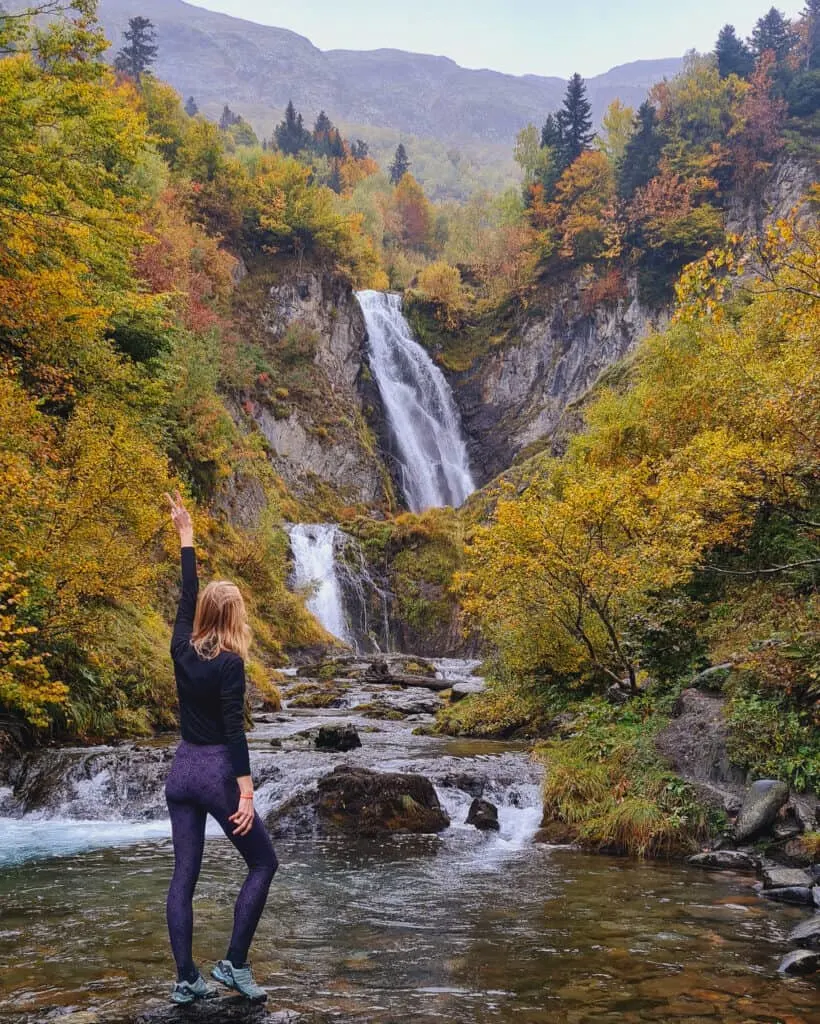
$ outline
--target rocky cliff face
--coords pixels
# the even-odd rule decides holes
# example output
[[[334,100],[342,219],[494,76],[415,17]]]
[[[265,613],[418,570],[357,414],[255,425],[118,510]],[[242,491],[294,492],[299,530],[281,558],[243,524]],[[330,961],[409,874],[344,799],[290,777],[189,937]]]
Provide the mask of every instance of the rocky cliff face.
[[[366,332],[363,315],[350,285],[340,274],[313,269],[278,280],[260,289],[253,276],[245,283],[243,320],[257,342],[278,359],[289,332],[298,331],[308,351],[297,355],[295,362],[274,384],[281,385],[271,393],[253,395],[243,407],[255,422],[270,446],[273,465],[295,496],[307,501],[315,500],[318,493],[330,490],[335,504],[388,506],[393,502],[391,487],[374,435],[364,418],[363,388],[366,382],[365,357]]]
[[[471,461],[481,484],[487,482],[508,467],[520,451],[540,439],[552,435],[568,407],[585,394],[605,370],[629,353],[643,336],[663,324],[669,314],[652,312],[638,300],[635,280],[628,283],[628,295],[615,304],[600,305],[586,312],[582,287],[577,283],[565,286],[546,311],[528,320],[513,340],[477,362],[468,370],[451,377],[469,438]]]

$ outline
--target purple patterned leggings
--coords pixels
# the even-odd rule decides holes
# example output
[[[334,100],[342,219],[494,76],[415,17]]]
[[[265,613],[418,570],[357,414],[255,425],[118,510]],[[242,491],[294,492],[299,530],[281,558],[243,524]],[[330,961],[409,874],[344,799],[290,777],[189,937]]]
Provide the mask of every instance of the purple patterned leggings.
[[[278,864],[272,843],[258,814],[249,833],[243,836],[233,835],[234,825],[227,819],[237,810],[239,803],[238,783],[232,769],[227,747],[220,745],[196,745],[182,741],[176,753],[166,784],[166,796],[171,818],[175,865],[167,899],[167,920],[171,944],[179,978],[192,980],[197,976],[192,956],[193,914],[192,900],[202,861],[207,813],[211,814],[243,857],[248,867],[248,874],[236,900],[233,932],[227,958],[237,966],[245,963],[250,945],[266,902],[269,888]]]

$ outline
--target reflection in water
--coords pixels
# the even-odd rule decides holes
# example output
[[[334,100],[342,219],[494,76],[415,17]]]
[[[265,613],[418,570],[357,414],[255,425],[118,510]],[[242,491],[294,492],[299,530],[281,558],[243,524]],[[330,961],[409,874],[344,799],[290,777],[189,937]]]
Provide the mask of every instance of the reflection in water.
[[[746,879],[717,878],[674,865],[640,864],[530,846],[516,850],[502,839],[458,827],[444,838],[408,837],[365,846],[331,841],[291,841],[280,848],[282,863],[254,950],[254,967],[272,990],[272,1004],[303,1009],[316,1021],[522,1022],[544,1022],[718,1020],[731,1024],[747,1021],[816,1021],[817,990],[811,981],[779,981],[774,974],[787,931],[803,915],[791,908],[759,904]],[[109,849],[7,869],[0,878],[0,1021],[40,1021],[47,1007],[73,1005],[143,1006],[157,994],[155,978],[170,978],[163,909],[172,852],[166,839],[119,850]],[[221,954],[228,937],[233,892],[224,877],[241,873],[226,843],[209,841],[195,908],[197,917],[196,955],[204,965]],[[121,1019],[109,1009],[105,1021]]]

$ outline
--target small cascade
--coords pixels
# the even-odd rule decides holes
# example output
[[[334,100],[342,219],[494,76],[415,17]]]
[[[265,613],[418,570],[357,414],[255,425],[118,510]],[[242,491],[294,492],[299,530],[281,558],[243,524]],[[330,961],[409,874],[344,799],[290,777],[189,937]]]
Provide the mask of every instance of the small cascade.
[[[329,633],[345,643],[352,644],[352,638],[346,619],[341,587],[337,571],[336,554],[339,530],[333,524],[295,524],[288,529],[294,559],[293,584],[296,589],[312,589],[307,601],[307,607]]]
[[[357,296],[365,317],[369,339],[371,368],[382,398],[395,445],[405,499],[410,509],[417,512],[431,507],[460,506],[475,489],[459,414],[450,388],[443,374],[420,344],[414,340],[410,327],[402,313],[400,295],[369,290],[360,292]]]
[[[358,541],[332,524],[298,524],[288,528],[294,560],[292,584],[296,589],[312,589],[306,605],[329,633],[351,646],[357,652],[383,652],[391,649],[389,615],[391,596],[373,575]]]

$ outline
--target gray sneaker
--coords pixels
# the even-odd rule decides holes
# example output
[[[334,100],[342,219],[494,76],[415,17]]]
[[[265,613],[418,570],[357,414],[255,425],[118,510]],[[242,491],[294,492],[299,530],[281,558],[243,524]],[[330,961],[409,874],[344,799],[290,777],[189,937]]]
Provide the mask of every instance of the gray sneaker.
[[[188,1004],[198,1000],[208,999],[216,997],[217,991],[215,987],[205,982],[200,974],[194,982],[182,981],[175,984],[170,997],[173,1002],[180,1004]]]
[[[265,990],[255,983],[250,965],[239,968],[235,967],[230,961],[224,959],[217,962],[211,973],[212,977],[227,987],[240,993],[253,1002],[263,1002],[268,998]]]

